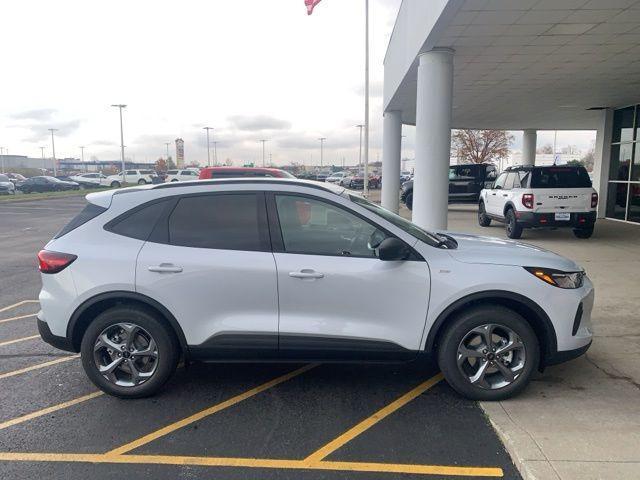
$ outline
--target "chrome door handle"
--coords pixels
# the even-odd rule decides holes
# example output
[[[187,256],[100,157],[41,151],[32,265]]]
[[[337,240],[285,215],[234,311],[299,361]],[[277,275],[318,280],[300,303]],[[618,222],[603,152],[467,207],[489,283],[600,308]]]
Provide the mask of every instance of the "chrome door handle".
[[[148,269],[150,272],[163,273],[181,273],[184,268],[167,263],[163,263],[156,266],[149,266]]]
[[[324,277],[324,274],[308,269],[304,269],[297,272],[289,272],[289,276],[293,278],[304,279],[320,279]]]

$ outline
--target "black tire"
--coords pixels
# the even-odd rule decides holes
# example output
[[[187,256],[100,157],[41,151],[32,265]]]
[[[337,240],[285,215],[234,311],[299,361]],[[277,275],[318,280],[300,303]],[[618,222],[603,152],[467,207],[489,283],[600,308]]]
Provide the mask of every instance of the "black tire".
[[[485,227],[489,227],[491,223],[491,218],[489,218],[486,214],[486,212],[484,202],[480,202],[479,204],[478,215],[478,222],[480,226]]]
[[[460,394],[468,399],[484,401],[494,401],[503,400],[514,396],[521,392],[527,385],[532,375],[538,368],[540,360],[540,349],[538,340],[529,323],[520,315],[516,312],[499,305],[486,305],[476,307],[462,312],[455,317],[447,327],[438,344],[438,363],[441,370],[450,386]],[[471,330],[486,324],[492,324],[508,328],[517,334],[524,346],[525,354],[525,360],[522,369],[513,382],[503,387],[492,389],[473,385],[458,367],[458,348],[463,340]]]
[[[413,196],[412,192],[410,192],[405,196],[405,200],[404,200],[406,207],[410,210],[412,210],[413,200]]]
[[[180,180],[176,179],[171,180],[172,184],[173,182],[177,182]]]
[[[582,239],[586,239],[590,238],[593,234],[594,230],[593,226],[589,227],[583,228],[578,228],[573,230],[575,237]]]
[[[137,185],[144,185],[148,183],[143,179],[140,179],[137,183],[139,184]]]
[[[510,208],[507,211],[505,217],[505,228],[507,237],[514,239],[518,239],[522,237],[523,227],[517,221],[514,210]]]
[[[120,182],[116,181],[113,181],[110,186],[112,187],[110,188],[120,188],[121,186]]]
[[[111,308],[101,313],[91,322],[83,336],[81,344],[81,356],[84,369],[90,380],[100,389],[106,393],[121,398],[141,398],[156,394],[172,376],[177,366],[180,355],[180,347],[175,335],[168,326],[163,323],[152,310],[139,307],[122,305]],[[122,386],[112,382],[104,377],[99,371],[94,358],[94,346],[99,336],[105,329],[119,323],[133,323],[147,331],[154,340],[157,346],[157,364],[154,374],[142,383],[134,386]]]

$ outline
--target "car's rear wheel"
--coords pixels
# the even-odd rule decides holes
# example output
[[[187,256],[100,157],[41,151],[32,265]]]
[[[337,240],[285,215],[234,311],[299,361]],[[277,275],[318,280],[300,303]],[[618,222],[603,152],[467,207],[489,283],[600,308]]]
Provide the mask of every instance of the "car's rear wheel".
[[[98,388],[111,395],[123,398],[140,398],[156,394],[173,374],[179,360],[179,346],[172,331],[151,311],[143,308],[124,306],[118,306],[107,310],[96,317],[86,330],[81,343],[81,354],[83,367],[90,379]]]
[[[523,228],[517,221],[515,213],[513,209],[508,209],[505,216],[505,226],[506,234],[509,238],[514,239],[518,239],[522,237]]]
[[[489,305],[477,307],[461,313],[452,322],[442,336],[438,348],[438,363],[446,379],[453,389],[465,397],[475,400],[501,400],[516,395],[526,387],[540,360],[540,349],[536,335],[526,320],[516,312],[499,305]]]
[[[592,225],[591,227],[581,228],[574,229],[573,232],[576,237],[582,239],[586,239],[590,238],[593,234],[594,230],[594,228]]]
[[[480,202],[479,204],[478,215],[478,221],[479,225],[483,227],[487,227],[490,226],[491,222],[491,218],[488,217],[486,213],[484,202]]]
[[[409,210],[412,210],[413,199],[413,195],[411,191],[410,193],[407,194],[405,198],[405,204]]]
[[[110,184],[111,188],[120,188],[121,186],[120,182],[116,181],[114,181]]]
[[[144,185],[148,183],[143,179],[140,179],[137,183],[139,184],[137,185]]]

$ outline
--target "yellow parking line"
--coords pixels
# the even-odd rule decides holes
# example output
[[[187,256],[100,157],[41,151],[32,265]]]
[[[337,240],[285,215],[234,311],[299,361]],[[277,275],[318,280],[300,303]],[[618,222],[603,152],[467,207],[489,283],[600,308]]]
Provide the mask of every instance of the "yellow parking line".
[[[1,313],[5,311],[16,308],[23,305],[31,303],[39,303],[39,301],[37,300],[24,300],[17,303],[1,308],[0,309],[0,313]]]
[[[362,433],[380,421],[396,411],[432,387],[444,378],[441,372],[416,387],[381,409],[366,419],[362,421],[343,434],[336,438],[307,457],[304,461],[309,464],[313,464],[320,461],[349,442]]]
[[[0,342],[0,347],[17,343],[34,339],[39,338],[40,338],[40,335],[32,335],[34,336],[30,336],[16,339],[3,342]]]
[[[122,446],[107,452],[109,456],[121,455],[153,441],[199,420],[230,407],[238,403],[308,371],[316,366],[316,364],[310,364],[269,381],[261,385],[229,399],[169,425]]]
[[[6,378],[11,377],[39,369],[65,362],[78,358],[81,355],[72,355],[63,357],[50,361],[34,365],[17,370],[1,374],[0,375],[0,380]]]
[[[29,315],[24,315],[12,317],[0,320],[0,324],[8,322],[22,319],[29,318],[36,316],[38,314],[27,314]]]
[[[45,408],[37,411],[0,423],[0,430],[37,418],[69,407],[103,395],[103,391],[97,391],[90,394],[79,397],[75,399]]]
[[[311,465],[299,460],[264,459],[242,458],[145,455],[76,454],[70,453],[15,453],[0,453],[0,461],[52,462],[98,463],[163,465],[261,468],[280,469],[320,470],[384,473],[453,476],[489,477],[503,477],[503,469],[496,467],[469,467],[438,465],[394,464],[359,462],[331,462],[321,461]]]

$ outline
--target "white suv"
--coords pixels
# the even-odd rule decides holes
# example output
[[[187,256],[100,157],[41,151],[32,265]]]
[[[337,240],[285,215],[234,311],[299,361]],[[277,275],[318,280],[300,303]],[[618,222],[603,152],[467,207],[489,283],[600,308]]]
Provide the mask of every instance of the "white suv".
[[[481,191],[479,200],[478,221],[481,226],[488,227],[493,219],[505,223],[507,237],[515,239],[520,238],[524,228],[552,228],[565,227],[572,228],[576,238],[589,238],[593,233],[596,217],[596,210],[598,202],[598,194],[594,190],[586,168],[579,166],[564,166],[526,167],[510,167],[499,176],[490,188]]]
[[[536,369],[581,355],[590,347],[592,337],[590,319],[595,291],[581,267],[572,261],[542,249],[513,242],[461,234],[429,232],[343,188],[329,184],[289,179],[235,179],[134,187],[89,194],[87,207],[52,239],[38,255],[43,284],[37,325],[44,340],[59,348],[80,353],[86,373],[101,390],[120,397],[140,397],[156,393],[174,372],[179,359],[217,361],[295,360],[300,361],[409,361],[421,354],[435,354],[444,375],[453,388],[468,398],[491,400],[507,398],[523,389]]]
[[[194,170],[186,169],[184,170],[171,170],[167,171],[167,176],[165,180],[167,182],[189,181],[198,180],[199,178],[199,172]]]
[[[154,180],[159,178],[154,170],[125,170],[124,180],[122,172],[107,177],[107,184],[113,188],[118,188],[126,184],[135,184],[142,185],[154,183]]]

